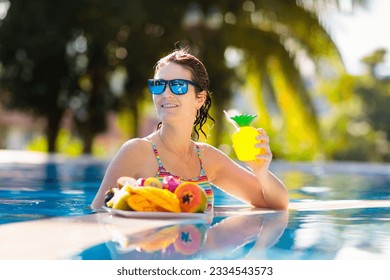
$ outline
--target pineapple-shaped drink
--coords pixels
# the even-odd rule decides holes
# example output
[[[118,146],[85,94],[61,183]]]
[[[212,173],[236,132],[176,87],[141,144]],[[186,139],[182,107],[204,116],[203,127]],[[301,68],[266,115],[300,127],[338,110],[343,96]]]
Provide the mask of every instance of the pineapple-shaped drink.
[[[240,161],[251,161],[256,159],[256,155],[260,154],[262,149],[260,148],[256,148],[255,145],[259,142],[255,138],[260,134],[255,128],[250,126],[250,124],[253,120],[253,119],[257,117],[256,115],[242,114],[243,115],[238,115],[229,118],[234,122],[236,129],[233,134],[232,137],[233,146],[237,156]]]

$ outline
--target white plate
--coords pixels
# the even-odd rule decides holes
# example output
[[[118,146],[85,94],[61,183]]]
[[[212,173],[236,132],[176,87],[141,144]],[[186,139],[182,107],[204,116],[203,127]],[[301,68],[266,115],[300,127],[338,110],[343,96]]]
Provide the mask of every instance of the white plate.
[[[114,209],[107,207],[103,207],[107,212],[120,216],[124,217],[133,218],[148,218],[163,219],[161,218],[168,219],[189,219],[187,218],[196,219],[202,219],[206,217],[208,213],[184,213],[162,212],[148,212],[130,211]]]

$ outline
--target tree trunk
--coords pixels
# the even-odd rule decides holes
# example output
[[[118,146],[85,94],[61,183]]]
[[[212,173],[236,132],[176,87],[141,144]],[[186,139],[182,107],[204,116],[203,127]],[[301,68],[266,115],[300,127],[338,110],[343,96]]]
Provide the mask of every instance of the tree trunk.
[[[92,134],[91,130],[85,130],[83,134],[83,142],[84,140],[83,147],[83,154],[92,154],[92,149],[94,137],[93,132]]]
[[[57,110],[52,111],[48,113],[47,118],[46,137],[48,145],[47,150],[49,153],[53,153],[57,152],[56,143],[56,142],[60,127],[60,123],[63,115],[63,110],[58,110],[58,107]]]
[[[106,130],[107,126],[106,122],[107,104],[105,104],[105,96],[107,88],[107,82],[106,77],[107,73],[106,62],[104,56],[104,47],[101,45],[97,45],[95,49],[91,49],[91,54],[88,72],[92,83],[92,87],[89,93],[89,98],[87,106],[87,112],[88,116],[82,127],[83,143],[84,141],[83,152],[85,154],[91,154],[94,139],[97,134]]]
[[[140,130],[139,115],[139,111],[136,102],[134,102],[131,107],[133,117],[133,121],[132,124],[130,124],[132,127],[130,138],[139,137],[140,137],[141,132]]]

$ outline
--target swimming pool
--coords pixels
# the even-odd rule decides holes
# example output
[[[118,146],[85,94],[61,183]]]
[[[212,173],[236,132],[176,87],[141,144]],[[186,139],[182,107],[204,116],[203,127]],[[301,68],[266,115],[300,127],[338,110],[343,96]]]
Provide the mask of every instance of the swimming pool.
[[[99,259],[244,259],[295,260],[370,259],[390,259],[390,165],[355,163],[293,163],[274,161],[271,168],[285,183],[289,190],[291,203],[289,211],[271,211],[264,209],[252,209],[220,191],[216,192],[216,212],[209,222],[194,220],[142,220],[122,218],[108,213],[93,213],[88,206],[94,197],[108,162],[91,158],[69,159],[54,157],[33,158],[29,161],[22,157],[4,159],[0,160],[0,251],[0,259]],[[26,249],[36,243],[39,248],[47,246],[46,250]]]

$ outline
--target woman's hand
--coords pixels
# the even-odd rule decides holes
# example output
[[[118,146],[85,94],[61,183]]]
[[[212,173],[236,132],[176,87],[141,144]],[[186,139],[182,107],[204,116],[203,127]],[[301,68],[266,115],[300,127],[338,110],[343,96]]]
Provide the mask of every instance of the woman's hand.
[[[280,209],[286,209],[288,206],[288,194],[287,190],[282,182],[274,175],[269,171],[269,167],[273,156],[271,151],[269,142],[269,138],[264,129],[260,128],[258,130],[259,134],[256,138],[258,142],[255,147],[261,149],[260,154],[256,156],[256,160],[244,162],[251,170],[256,177],[261,186],[262,191],[264,199],[268,207]]]
[[[266,133],[264,129],[260,128],[256,130],[258,130],[259,134],[256,138],[258,142],[255,147],[260,149],[260,153],[256,156],[256,160],[252,161],[246,161],[245,164],[251,169],[254,174],[259,175],[267,173],[273,156],[271,150],[269,142],[270,142],[269,137]]]

